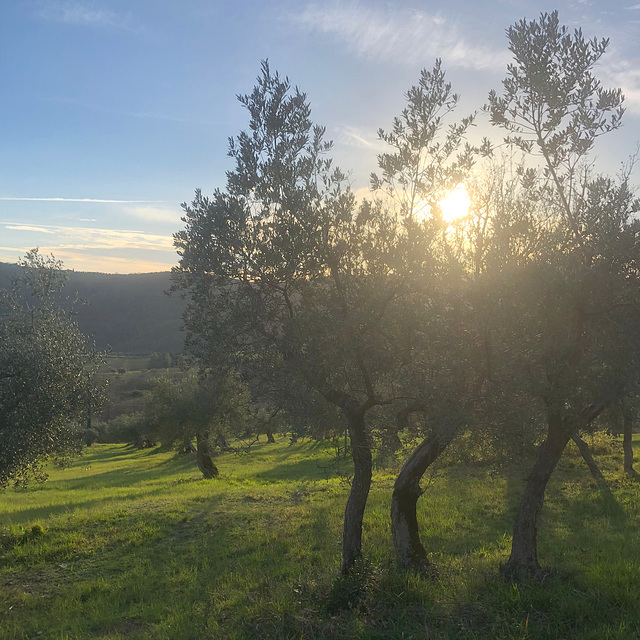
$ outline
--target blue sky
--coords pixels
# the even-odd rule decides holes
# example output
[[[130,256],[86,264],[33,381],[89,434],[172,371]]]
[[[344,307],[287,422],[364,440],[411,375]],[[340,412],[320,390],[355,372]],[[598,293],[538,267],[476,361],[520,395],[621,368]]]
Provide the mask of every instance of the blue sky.
[[[403,93],[417,81],[421,67],[431,68],[436,57],[441,57],[450,81],[462,96],[460,115],[481,107],[490,89],[499,87],[509,57],[504,30],[521,17],[537,18],[541,11],[559,10],[561,21],[571,27],[581,26],[586,35],[611,38],[610,48],[597,71],[606,86],[621,86],[627,98],[624,127],[598,146],[599,163],[611,172],[634,151],[640,138],[640,5],[633,0],[542,2],[512,0],[476,1],[333,1],[95,0],[2,0],[0,14],[0,261],[13,262],[35,245],[63,260],[70,269],[125,273],[168,269],[178,260],[172,248],[172,233],[180,229],[180,202],[190,201],[196,187],[208,193],[225,182],[224,171],[232,167],[226,153],[227,139],[246,127],[246,115],[234,96],[251,91],[263,58],[308,94],[314,121],[327,126],[327,137],[335,141],[335,161],[350,174],[354,189],[365,191],[381,147],[375,132],[403,108]],[[480,115],[477,132],[491,133]]]

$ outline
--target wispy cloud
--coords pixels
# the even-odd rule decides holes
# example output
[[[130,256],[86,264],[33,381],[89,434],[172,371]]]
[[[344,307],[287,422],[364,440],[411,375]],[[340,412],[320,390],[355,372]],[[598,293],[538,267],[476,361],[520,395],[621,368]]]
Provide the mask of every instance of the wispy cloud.
[[[373,151],[377,153],[381,153],[388,150],[388,146],[375,135],[372,135],[371,131],[366,131],[354,126],[343,126],[338,129],[338,139],[344,144],[369,151]]]
[[[5,228],[15,231],[33,233],[35,230],[57,236],[56,248],[61,249],[85,250],[92,249],[106,250],[117,249],[129,249],[151,251],[173,251],[173,238],[169,235],[150,234],[142,232],[127,230],[42,225],[37,228],[33,225],[17,223],[4,223]]]
[[[613,52],[612,59],[608,61],[608,65],[603,67],[599,72],[606,86],[620,87],[625,97],[624,105],[629,112],[640,115],[640,69],[638,60],[631,60],[622,57],[621,52]]]
[[[110,203],[121,204],[144,203],[163,203],[167,201],[159,200],[129,200],[107,199],[79,198],[47,197],[12,197],[8,196],[4,197],[0,196],[0,201],[27,201],[50,202],[68,202],[91,203]]]
[[[125,207],[124,212],[136,218],[153,222],[164,222],[176,224],[180,224],[180,218],[181,214],[180,210],[176,209],[154,207],[150,207]]]
[[[90,271],[94,271],[106,273],[144,273],[165,271],[169,271],[176,262],[160,261],[149,260],[144,258],[127,258],[111,256],[97,255],[90,255],[69,251],[56,254],[57,258],[63,261],[65,267],[72,267],[77,270]]]
[[[311,4],[300,12],[290,15],[290,19],[307,30],[333,35],[342,41],[359,56],[405,64],[423,64],[430,58],[441,57],[447,65],[476,70],[503,69],[509,58],[508,53],[501,49],[492,49],[482,44],[474,43],[452,22],[439,15],[433,15],[420,11],[389,11],[367,8],[362,5],[349,7],[338,4],[327,5]]]
[[[167,271],[176,263],[176,259],[158,260],[148,259],[143,256],[135,257],[126,257],[102,255],[83,251],[61,250],[57,247],[49,247],[41,246],[39,251],[43,254],[52,254],[63,263],[65,268],[74,269],[80,271],[90,271],[108,273],[141,273]],[[29,250],[30,246],[18,247],[10,247],[0,246],[0,261],[14,263]]]
[[[6,229],[20,231],[26,231],[42,233],[51,234],[56,233],[51,230],[44,227],[39,226],[21,225],[14,225],[8,224],[4,226]]]
[[[97,104],[61,95],[43,96],[41,99],[48,102],[65,105],[112,115],[123,116],[136,119],[147,120],[156,120],[166,122],[181,124],[211,127],[219,125],[221,121],[213,120],[204,120],[195,118],[148,111],[133,111],[113,108],[102,104]]]
[[[132,23],[130,14],[120,14],[100,7],[93,3],[71,2],[62,2],[50,0],[39,0],[34,6],[36,16],[45,21],[71,25],[105,28],[104,27],[130,31],[140,31]]]

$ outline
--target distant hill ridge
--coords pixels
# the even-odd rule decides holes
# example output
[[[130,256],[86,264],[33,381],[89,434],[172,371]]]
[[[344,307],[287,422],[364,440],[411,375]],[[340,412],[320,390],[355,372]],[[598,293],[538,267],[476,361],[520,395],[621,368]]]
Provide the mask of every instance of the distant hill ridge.
[[[108,349],[117,354],[181,353],[183,349],[184,333],[180,331],[182,315],[186,303],[179,295],[169,296],[165,294],[171,285],[170,272],[131,274],[126,275],[68,271],[68,280],[64,290],[64,297],[70,299],[79,298],[89,304],[79,304],[76,308],[78,325],[85,334],[92,337],[100,350]],[[7,288],[21,269],[17,264],[0,263],[0,288]]]

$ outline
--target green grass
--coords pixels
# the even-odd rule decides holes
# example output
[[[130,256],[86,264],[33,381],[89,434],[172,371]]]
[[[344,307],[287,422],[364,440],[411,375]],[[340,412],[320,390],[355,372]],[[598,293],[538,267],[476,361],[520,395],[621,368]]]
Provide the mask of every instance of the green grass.
[[[148,369],[150,358],[149,354],[145,356],[117,355],[112,355],[110,354],[105,356],[103,366],[100,368],[104,371],[116,371],[122,368],[128,371],[138,371]]]
[[[333,461],[333,449],[324,443],[306,442],[290,445],[283,440],[274,445],[259,443],[246,455],[227,454],[217,459],[222,479],[203,482],[192,458],[151,450],[138,451],[119,445],[95,445],[66,470],[53,470],[47,484],[0,493],[0,638],[146,638],[150,639],[251,638],[547,638],[628,639],[640,637],[640,484],[622,476],[620,453],[599,457],[611,488],[607,492],[592,481],[579,457],[567,455],[550,484],[539,536],[541,562],[556,569],[543,580],[514,586],[499,577],[498,568],[508,557],[511,521],[526,472],[524,465],[503,474],[487,465],[449,467],[436,471],[420,504],[421,534],[439,571],[428,580],[395,569],[388,516],[394,473],[377,471],[365,520],[365,560],[351,580],[335,582],[340,560],[341,522],[348,486]],[[360,603],[349,611],[339,607],[357,592]]]

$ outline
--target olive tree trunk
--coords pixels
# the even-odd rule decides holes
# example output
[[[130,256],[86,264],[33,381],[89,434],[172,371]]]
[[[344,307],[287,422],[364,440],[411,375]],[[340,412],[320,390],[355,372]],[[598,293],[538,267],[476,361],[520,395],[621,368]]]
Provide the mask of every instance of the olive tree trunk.
[[[545,491],[549,480],[569,440],[570,436],[563,427],[562,418],[553,415],[549,420],[548,434],[545,440],[539,445],[535,462],[532,469],[527,478],[525,489],[518,507],[513,527],[513,533],[511,553],[508,561],[502,570],[504,574],[516,580],[531,577],[539,573],[540,569],[537,556],[537,526],[543,504]]]
[[[577,434],[573,434],[571,438],[577,446],[585,462],[586,463],[593,478],[601,482],[605,480],[603,475],[593,456],[587,443]]]
[[[198,466],[205,479],[213,479],[219,477],[219,471],[217,467],[214,463],[210,451],[210,447],[209,438],[207,433],[198,433],[196,437],[197,444],[196,457]]]
[[[351,453],[354,465],[354,473],[350,491],[345,510],[343,529],[342,562],[341,571],[343,575],[348,574],[362,554],[362,536],[363,518],[372,478],[372,457],[371,444],[365,421],[366,412],[376,404],[372,393],[367,401],[361,404],[348,394],[337,390],[330,390],[323,393],[324,398],[339,408],[346,419],[348,431],[351,442]]]
[[[423,492],[419,483],[426,470],[443,452],[455,436],[456,430],[447,424],[437,428],[429,437],[425,438],[411,454],[403,466],[395,482],[392,496],[391,517],[392,535],[398,561],[400,566],[423,573],[427,572],[431,564],[420,538],[417,517],[417,501]]]
[[[354,473],[349,496],[345,510],[343,534],[342,563],[342,573],[347,575],[362,553],[362,530],[363,518],[372,478],[372,458],[371,445],[366,429],[364,411],[358,409],[346,412],[351,443],[351,450],[354,466]]]

